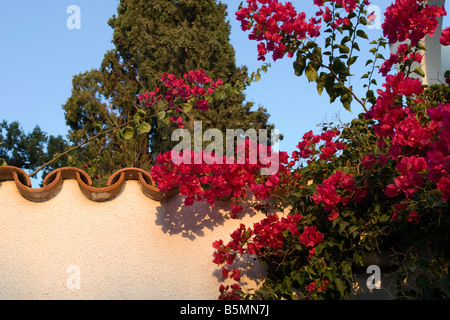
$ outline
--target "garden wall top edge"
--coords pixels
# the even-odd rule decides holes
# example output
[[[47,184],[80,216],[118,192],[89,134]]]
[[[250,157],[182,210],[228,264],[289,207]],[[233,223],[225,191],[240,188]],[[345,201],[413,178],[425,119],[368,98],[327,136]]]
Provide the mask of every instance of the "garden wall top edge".
[[[80,169],[72,167],[65,167],[57,169],[49,173],[43,180],[42,187],[38,188],[32,188],[30,176],[23,170],[19,168],[11,166],[0,166],[0,182],[5,181],[14,181],[20,194],[28,200],[36,202],[48,201],[56,195],[60,189],[64,180],[69,179],[75,179],[80,189],[84,196],[91,200],[100,202],[109,201],[117,197],[123,189],[127,180],[134,180],[138,181],[144,194],[156,201],[165,201],[171,198],[177,194],[178,190],[176,189],[166,192],[159,190],[148,172],[138,168],[125,168],[117,171],[110,176],[105,187],[93,187],[91,179],[87,173]]]

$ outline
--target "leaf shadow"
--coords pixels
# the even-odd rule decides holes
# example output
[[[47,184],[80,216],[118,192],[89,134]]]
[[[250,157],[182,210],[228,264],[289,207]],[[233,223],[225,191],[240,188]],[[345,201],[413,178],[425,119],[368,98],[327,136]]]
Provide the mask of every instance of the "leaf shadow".
[[[232,266],[224,265],[225,268],[230,269],[234,268],[240,270],[241,278],[239,282],[239,286],[250,286],[248,285],[259,287],[263,282],[268,270],[267,266],[263,264],[261,260],[255,255],[246,254],[239,257]],[[216,277],[219,282],[224,280],[222,274],[222,266],[213,271],[213,276]]]
[[[169,200],[161,203],[157,208],[156,213],[156,224],[161,226],[163,232],[172,235],[180,234],[193,242],[197,237],[201,237],[205,235],[205,230],[213,230],[218,227],[223,226],[227,219],[231,219],[229,215],[232,207],[231,201],[223,201],[219,200],[212,206],[205,202],[195,202],[190,206],[184,206],[184,197],[177,195]],[[238,219],[247,215],[252,216],[257,213],[249,208],[245,208],[238,216]]]

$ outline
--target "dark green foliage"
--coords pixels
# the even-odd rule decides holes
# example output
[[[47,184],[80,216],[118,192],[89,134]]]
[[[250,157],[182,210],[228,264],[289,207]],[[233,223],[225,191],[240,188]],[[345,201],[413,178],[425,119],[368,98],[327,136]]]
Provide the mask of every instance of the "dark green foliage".
[[[30,133],[25,133],[17,121],[8,123],[4,121],[0,123],[0,159],[3,159],[8,165],[18,167],[27,170],[34,170],[45,163],[53,159],[56,154],[64,152],[68,147],[67,142],[60,136],[49,136],[37,126]],[[58,167],[67,165],[67,158],[63,158],[47,167],[43,174],[48,173]]]

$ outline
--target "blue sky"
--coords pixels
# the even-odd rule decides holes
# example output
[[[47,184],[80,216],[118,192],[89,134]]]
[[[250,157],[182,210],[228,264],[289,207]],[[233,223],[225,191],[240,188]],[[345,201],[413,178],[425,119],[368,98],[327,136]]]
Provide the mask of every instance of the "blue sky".
[[[38,124],[44,132],[53,135],[65,135],[67,131],[62,106],[70,96],[71,92],[73,75],[99,67],[106,51],[112,48],[112,30],[107,24],[108,19],[115,13],[119,0],[16,0],[12,1],[0,0],[0,122],[3,118],[9,122],[17,120],[25,131],[30,131]],[[285,139],[280,145],[280,149],[290,152],[294,150],[303,133],[312,129],[318,130],[316,125],[326,119],[333,120],[338,112],[342,121],[349,121],[363,110],[355,104],[353,113],[348,112],[337,103],[330,105],[326,94],[319,98],[314,84],[308,82],[304,77],[300,78],[295,76],[292,66],[293,59],[286,58],[273,63],[268,73],[263,76],[261,81],[253,84],[247,91],[247,100],[266,107],[271,115],[270,121],[285,135]],[[257,59],[256,42],[248,40],[248,34],[241,31],[239,24],[235,19],[234,14],[241,0],[224,0],[228,5],[229,17],[232,27],[231,42],[235,49],[237,65],[247,65],[250,71],[254,71],[262,65]],[[71,15],[66,9],[71,5],[79,6],[81,13],[81,28],[70,30],[65,23]],[[312,0],[293,0],[293,4],[300,11],[305,11],[310,17],[315,13],[315,7]],[[366,30],[371,40],[381,36],[381,29]],[[392,1],[372,1],[383,9]],[[364,52],[368,48],[362,47],[361,57],[365,57]],[[358,78],[354,79],[353,85],[358,86]],[[446,9],[450,12],[447,4]]]

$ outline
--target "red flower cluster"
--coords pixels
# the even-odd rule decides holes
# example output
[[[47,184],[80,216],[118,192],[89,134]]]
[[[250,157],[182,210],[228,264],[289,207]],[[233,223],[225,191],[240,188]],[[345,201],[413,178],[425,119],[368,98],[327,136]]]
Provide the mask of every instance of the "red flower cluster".
[[[178,187],[181,195],[185,196],[185,205],[192,205],[194,201],[205,201],[213,206],[217,198],[229,197],[236,202],[248,195],[248,189],[252,192],[254,197],[259,200],[266,199],[277,187],[280,183],[280,178],[283,173],[290,174],[286,165],[287,159],[287,155],[284,151],[278,154],[278,169],[276,173],[268,176],[260,176],[261,169],[268,166],[257,159],[257,163],[253,164],[248,156],[249,146],[252,142],[247,139],[243,142],[246,148],[244,149],[238,145],[237,150],[246,150],[244,159],[245,163],[241,161],[234,162],[228,161],[225,155],[219,157],[202,151],[198,153],[190,151],[185,151],[191,159],[188,163],[173,164],[171,151],[159,155],[155,160],[161,165],[156,165],[152,167],[150,174],[161,190],[166,191]],[[242,211],[243,207],[239,205],[235,204],[232,209],[232,213],[235,214]],[[203,159],[214,157],[218,160],[222,160],[211,164],[206,164]],[[260,148],[267,148],[266,154],[270,154],[272,148],[259,145],[257,151]],[[203,161],[198,165],[195,160],[200,156]]]
[[[220,293],[219,300],[240,300],[241,298],[240,294],[238,293],[242,290],[241,287],[237,284],[232,284],[231,286],[227,285],[228,286],[220,285],[219,289]]]
[[[300,241],[309,251],[309,257],[313,256],[315,252],[315,247],[323,241],[324,235],[318,232],[316,226],[309,226],[305,227],[303,233],[299,233],[298,225],[303,216],[299,214],[289,215],[280,219],[277,214],[271,214],[266,218],[259,222],[254,224],[253,229],[245,227],[242,223],[239,228],[231,234],[231,241],[225,246],[223,240],[214,241],[213,246],[215,248],[213,263],[220,265],[225,264],[222,268],[222,275],[224,279],[230,278],[236,281],[240,281],[241,273],[236,269],[237,256],[246,254],[262,256],[268,248],[274,255],[280,256],[286,239],[286,231],[288,230],[291,235],[298,237]],[[227,287],[221,286],[220,289],[221,293],[225,292],[228,297]]]
[[[437,189],[441,191],[442,193],[442,200],[444,201],[448,201],[450,198],[450,179],[448,175],[443,177],[442,177],[437,184]]]
[[[401,174],[395,178],[395,183],[387,186],[385,194],[390,197],[394,197],[403,192],[407,199],[411,199],[417,188],[421,187],[425,176],[429,181],[436,182],[436,188],[442,192],[442,200],[447,201],[449,197],[448,185],[450,168],[450,105],[441,105],[427,110],[428,118],[419,115],[413,111],[414,105],[424,101],[416,99],[411,105],[404,106],[400,97],[413,97],[421,94],[424,90],[419,79],[406,78],[402,72],[396,75],[390,75],[386,77],[385,90],[378,90],[379,96],[376,103],[366,115],[367,118],[372,118],[379,121],[374,127],[376,135],[383,139],[391,138],[391,143],[387,151],[388,156],[398,162],[396,168]]]
[[[330,0],[326,2],[329,2],[334,3],[339,5],[344,8],[347,13],[353,13],[358,7],[358,1],[356,0]],[[314,0],[314,4],[318,6],[324,6],[324,0]],[[362,2],[365,4],[363,5],[368,5],[370,2],[366,0]]]
[[[160,93],[160,88],[156,87],[153,91],[141,94],[138,98],[147,108],[151,107],[152,105],[161,101],[165,101],[167,104],[166,110],[170,109],[175,111],[175,113],[170,119],[171,123],[176,123],[179,128],[184,128],[182,116],[181,118],[182,105],[191,98],[195,98],[195,108],[202,111],[208,110],[210,106],[205,96],[214,94],[216,88],[224,83],[221,79],[215,82],[212,81],[203,70],[191,70],[181,78],[177,78],[175,75],[166,73],[162,75],[160,80],[163,82],[165,89],[165,94]]]
[[[400,153],[408,154],[408,151],[419,151],[428,147],[433,136],[433,132],[431,128],[422,125],[419,120],[417,115],[409,109],[405,109],[405,113],[407,116],[395,126],[395,130],[392,136],[391,146],[389,150],[389,156],[394,159],[398,159]]]
[[[293,56],[295,48],[291,45],[299,40],[312,39],[319,37],[320,33],[322,19],[333,28],[338,28],[344,25],[350,25],[351,21],[349,15],[354,13],[360,4],[358,0],[314,0],[314,4],[318,6],[319,10],[314,17],[307,19],[304,12],[298,13],[290,2],[283,4],[276,0],[247,0],[247,5],[236,12],[237,20],[241,22],[241,27],[243,31],[252,30],[248,39],[258,41],[258,60],[265,61],[265,57],[267,53],[272,52],[272,57],[274,61],[282,58],[287,54],[289,58]],[[324,6],[325,2],[330,2],[334,6],[343,8],[347,15],[332,11],[328,6]],[[370,1],[364,0],[362,5],[368,5]]]
[[[450,197],[450,115],[450,104],[442,104],[437,107],[428,109],[427,113],[431,120],[429,124],[429,128],[434,128],[435,140],[428,146],[425,158],[427,165],[428,173],[427,178],[431,181],[436,182],[436,188],[442,192],[442,200],[447,202]]]
[[[323,292],[326,291],[329,285],[329,281],[327,280],[323,280],[325,281],[322,281],[320,286],[317,285],[316,281],[311,282],[306,288],[307,291],[311,293],[319,292]]]
[[[351,14],[357,9],[359,5],[359,1],[355,0],[330,0],[326,1],[320,0],[314,0],[314,4],[320,7],[323,7],[325,2],[331,2],[334,6],[334,10],[330,9],[327,5],[323,8],[321,8],[316,14],[316,16],[321,16],[326,23],[330,23],[330,27],[334,29],[341,27],[343,25],[348,25],[352,24],[350,18],[342,13],[338,13],[333,15],[333,10],[334,12],[337,6],[342,7],[347,14]],[[364,5],[368,5],[371,3],[367,0],[364,0],[362,4]]]
[[[380,89],[377,91],[379,95],[376,104],[364,115],[368,119],[374,119],[380,121],[374,126],[375,134],[384,138],[393,134],[396,125],[401,122],[405,115],[405,111],[401,103],[398,102],[399,95],[409,97],[421,94],[424,90],[419,79],[414,79],[407,77],[401,72],[395,75],[388,75],[386,78],[386,82],[382,85],[385,89],[384,91]]]
[[[395,184],[388,185],[385,192],[387,196],[392,197],[397,196],[402,190],[407,199],[411,199],[415,192],[417,188],[421,187],[423,183],[423,175],[419,173],[422,172],[427,168],[426,160],[413,156],[411,157],[406,157],[402,158],[400,162],[398,162],[396,168],[400,172],[400,176],[394,178]]]
[[[315,248],[318,244],[322,242],[324,238],[323,234],[318,232],[316,226],[308,226],[306,227],[305,227],[304,231],[300,237],[300,240],[302,244],[306,247],[312,247],[309,251],[309,257],[313,256],[315,253]]]
[[[361,158],[361,165],[368,170],[374,169],[372,168],[378,164],[382,167],[385,165],[388,159],[387,159],[386,155],[382,154],[377,157],[379,158],[375,158],[374,155],[370,154],[369,154]]]
[[[339,214],[336,207],[340,204],[344,206],[356,196],[357,192],[357,188],[352,174],[346,174],[341,171],[337,171],[332,175],[324,180],[322,184],[317,186],[316,190],[317,192],[312,197],[315,204],[324,204],[324,209],[332,212],[328,215],[328,219],[331,221],[337,218]]]
[[[419,221],[419,216],[417,212],[415,211],[409,211],[405,210],[408,204],[404,203],[398,203],[393,205],[395,210],[394,213],[392,217],[392,220],[396,221],[400,220],[399,217],[402,216],[406,216],[408,222],[413,222],[418,223]]]
[[[413,54],[410,49],[409,45],[404,43],[399,45],[396,53],[391,53],[389,59],[385,60],[381,67],[380,66],[379,72],[385,77],[396,63],[403,63],[408,60],[419,63],[422,61],[423,57],[420,53],[416,52]]]
[[[440,43],[444,46],[449,46],[450,44],[450,27],[446,27],[442,32],[440,38]]]
[[[312,162],[315,155],[319,154],[319,158],[322,160],[329,161],[333,155],[335,155],[338,151],[346,149],[346,145],[340,142],[333,142],[332,140],[340,134],[340,130],[330,130],[318,135],[314,135],[312,131],[306,132],[297,146],[299,150],[292,153],[292,158],[296,161],[301,159],[299,158],[308,159],[308,163]],[[322,141],[326,143],[319,147],[319,151],[316,146]]]
[[[271,214],[266,218],[259,222],[254,224],[253,229],[249,228],[246,229],[245,225],[241,224],[239,229],[235,230],[231,235],[232,240],[225,246],[222,240],[216,241],[212,244],[215,249],[213,262],[219,265],[225,263],[231,266],[235,261],[237,254],[242,255],[246,253],[253,255],[254,254],[263,255],[262,249],[271,248],[276,254],[284,246],[285,238],[282,231],[289,230],[295,237],[300,235],[297,226],[298,222],[301,220],[302,216],[297,214],[288,216],[280,219],[277,214]]]
[[[438,23],[436,18],[445,15],[447,11],[442,7],[438,7],[434,5],[428,5],[426,0],[398,0],[386,9],[385,17],[385,21],[382,26],[384,35],[391,43],[402,42],[406,40],[410,40],[412,46],[416,46],[426,35],[432,36],[436,30]]]
[[[248,253],[253,254],[259,253],[261,256],[261,249],[268,247],[276,252],[283,247],[285,239],[283,232],[285,230],[289,230],[292,235],[296,236],[300,236],[297,226],[303,215],[296,214],[287,216],[287,217],[279,219],[278,215],[273,214],[259,222],[254,224],[253,232],[255,235],[253,242],[248,244]]]
[[[442,199],[447,202],[450,195],[449,187],[450,157],[449,153],[450,147],[450,105],[441,105],[428,109],[426,115],[421,115],[412,110],[415,105],[425,101],[417,99],[413,101],[408,105],[404,106],[402,102],[403,97],[411,98],[421,94],[424,90],[419,79],[406,78],[402,72],[396,75],[390,75],[386,77],[385,90],[378,90],[379,96],[376,103],[365,116],[379,121],[374,127],[375,134],[384,140],[390,139],[390,145],[387,150],[388,157],[397,161],[396,169],[401,173],[395,178],[394,183],[386,187],[385,194],[391,198],[403,193],[406,199],[412,199],[417,189],[422,187],[425,178],[436,183],[435,187],[442,192]],[[380,146],[386,146],[385,141],[380,140]]]
[[[293,52],[289,50],[287,43],[281,33],[285,34],[292,40],[296,39],[303,40],[308,37],[314,38],[320,35],[320,26],[317,25],[321,22],[312,17],[307,23],[305,12],[298,13],[290,2],[283,4],[278,2],[278,0],[247,0],[247,6],[242,8],[236,12],[237,20],[241,22],[242,31],[252,30],[249,39],[259,41],[258,48],[259,55],[258,60],[265,61],[265,55],[269,52],[273,53],[272,57],[274,61],[283,57],[287,53],[289,57],[293,57]]]

